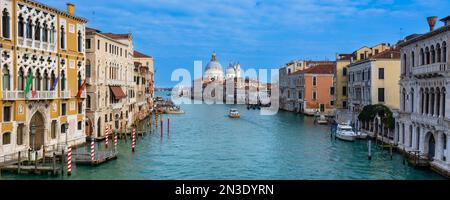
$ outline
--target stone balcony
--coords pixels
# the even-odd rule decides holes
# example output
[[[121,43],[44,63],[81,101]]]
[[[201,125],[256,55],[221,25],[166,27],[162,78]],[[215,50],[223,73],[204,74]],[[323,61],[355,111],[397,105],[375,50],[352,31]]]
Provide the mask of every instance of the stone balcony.
[[[27,38],[22,37],[18,37],[18,38],[17,42],[19,46],[30,48],[33,48],[46,51],[50,51],[52,52],[56,51],[56,44],[54,43],[43,42]]]
[[[4,91],[2,92],[3,96],[3,100],[9,100],[9,101],[22,99],[33,100],[47,100],[54,99],[58,96],[57,95],[56,91],[36,91],[35,95],[34,96],[32,91],[25,95],[24,91]]]
[[[448,67],[447,63],[435,63],[431,64],[425,65],[414,67],[413,67],[412,71],[413,75],[417,76],[421,76],[437,74],[448,72],[450,72],[450,68]]]
[[[414,113],[411,116],[411,121],[427,125],[434,126],[442,126],[444,122],[444,119],[442,118],[430,115]]]
[[[108,86],[109,85],[120,86],[125,85],[125,81],[121,80],[113,80],[111,79],[107,81]]]
[[[9,101],[10,100],[17,100],[18,98],[18,91],[3,91],[2,94],[2,99],[5,100]]]
[[[116,104],[112,104],[112,109],[117,110],[124,108],[123,107],[123,103],[114,103]]]
[[[61,91],[61,95],[60,93],[61,96],[59,96],[63,99],[70,99],[71,97],[70,93],[71,95],[70,91]]]

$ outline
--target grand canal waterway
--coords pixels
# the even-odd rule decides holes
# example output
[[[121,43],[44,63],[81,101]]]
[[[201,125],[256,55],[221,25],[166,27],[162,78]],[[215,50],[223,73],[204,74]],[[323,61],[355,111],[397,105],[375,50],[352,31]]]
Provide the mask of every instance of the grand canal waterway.
[[[159,129],[142,138],[138,138],[136,152],[132,154],[130,141],[119,141],[119,159],[97,167],[81,166],[74,166],[72,177],[24,176],[18,176],[4,173],[0,179],[23,179],[118,180],[167,180],[180,179],[184,180],[199,179],[203,180],[218,179],[222,180],[237,179],[270,179],[305,180],[320,179],[331,180],[368,179],[373,180],[386,179],[390,180],[419,179],[444,179],[440,176],[427,170],[418,170],[402,163],[402,157],[396,153],[391,161],[387,151],[383,152],[379,149],[375,149],[372,161],[367,161],[367,141],[361,141],[351,143],[331,139],[328,126],[315,125],[312,118],[286,112],[281,112],[273,116],[260,116],[258,110],[247,110],[245,106],[217,105],[201,105],[181,105],[187,114],[176,116],[170,116],[171,124],[169,137],[166,131],[161,141]],[[242,119],[228,119],[227,113],[231,107],[240,109]]]

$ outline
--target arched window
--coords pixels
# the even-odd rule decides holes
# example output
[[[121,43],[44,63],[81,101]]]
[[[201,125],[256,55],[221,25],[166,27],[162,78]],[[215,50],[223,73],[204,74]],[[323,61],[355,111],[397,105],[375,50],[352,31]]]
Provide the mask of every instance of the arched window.
[[[403,98],[402,105],[402,111],[406,111],[406,102],[407,100],[406,91],[404,88],[402,91],[402,100]]]
[[[24,19],[21,14],[18,18],[18,35],[19,37],[23,37],[25,36],[24,31]]]
[[[442,115],[445,119],[446,115],[446,105],[445,101],[447,97],[446,90],[444,86],[441,91],[442,99],[444,99],[444,101],[442,103]]]
[[[3,145],[7,145],[11,144],[11,133],[9,132],[5,133],[2,135],[2,143]]]
[[[78,42],[78,52],[82,52],[82,34],[80,30],[78,33],[77,44]]]
[[[18,78],[18,89],[19,91],[23,91],[25,87],[24,84],[25,83],[24,74],[23,68],[21,68],[19,69]]]
[[[411,108],[411,113],[414,113],[414,105],[415,95],[414,97],[415,93],[414,95],[414,89],[411,89],[411,93],[410,97],[411,101],[410,106],[411,106],[410,110]]]
[[[38,41],[42,40],[41,39],[41,25],[39,20],[36,20],[35,31],[35,37],[34,39]]]
[[[36,91],[41,91],[42,89],[42,76],[40,71],[39,68],[36,72],[36,78],[35,82],[36,81],[35,85],[36,87]]]
[[[87,59],[86,62],[86,77],[89,78],[91,77],[91,63],[89,59]]]
[[[26,35],[28,39],[32,39],[32,32],[33,32],[32,28],[33,24],[32,26],[32,22],[31,18],[28,18],[26,26]]]
[[[61,49],[65,49],[65,30],[64,26],[61,26],[61,29],[60,38],[61,36],[60,40],[61,44],[59,45],[61,45]]]
[[[348,74],[347,70],[348,71],[346,67],[344,67],[343,70],[343,76],[347,76],[347,72]]]
[[[444,40],[442,47],[442,62],[447,62],[447,54],[446,43]]]
[[[50,90],[52,91],[56,89],[53,87],[56,87],[55,82],[56,77],[54,71],[51,72],[50,83]]]
[[[406,54],[403,54],[403,58],[402,71],[403,74],[407,74],[407,70],[406,72],[407,68],[407,58]]]
[[[3,83],[2,83],[3,85],[3,89],[4,91],[8,91],[11,90],[10,80],[11,78],[8,65],[5,64],[3,67],[3,71],[2,69],[3,75],[2,79]]]
[[[66,89],[66,79],[65,72],[63,69],[61,72],[61,91],[65,91]]]
[[[437,62],[441,62],[441,57],[442,59],[441,52],[442,54],[441,50],[441,47],[439,43],[436,45],[436,56]]]
[[[42,37],[42,41],[44,42],[48,42],[48,30],[49,32],[48,26],[46,22],[44,22],[43,32]]]
[[[44,86],[43,90],[45,91],[49,91],[49,76],[47,70],[44,71],[43,86]]]
[[[424,64],[430,64],[430,52],[428,47],[426,47],[425,51],[426,63]]]
[[[415,67],[415,54],[413,50],[411,53],[411,67]]]
[[[434,46],[432,44],[431,48],[430,52],[431,50],[431,63],[435,63],[436,61],[436,54]]]
[[[52,44],[55,42],[54,37],[55,28],[53,22],[50,27],[49,36],[49,43],[53,43]]]
[[[420,53],[420,65],[424,65],[425,63],[425,57],[423,48],[421,48]]]
[[[2,36],[5,38],[10,38],[10,17],[8,11],[5,9],[4,9],[2,17]]]
[[[87,95],[86,108],[86,109],[90,109],[91,107],[91,99],[90,95]]]

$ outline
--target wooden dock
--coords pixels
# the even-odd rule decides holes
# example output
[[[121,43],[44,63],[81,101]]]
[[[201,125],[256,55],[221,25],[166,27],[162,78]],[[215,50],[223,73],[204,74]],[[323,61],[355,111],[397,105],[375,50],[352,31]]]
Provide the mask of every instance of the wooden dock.
[[[62,172],[62,167],[60,163],[62,163],[63,157],[59,156],[55,153],[51,153],[51,157],[46,156],[51,152],[47,152],[42,158],[38,158],[36,154],[36,160],[30,160],[30,155],[25,157],[20,153],[19,153],[11,159],[5,162],[0,163],[0,172],[7,172],[19,174],[28,174],[51,175],[58,175],[61,170]]]
[[[74,163],[81,165],[86,165],[97,166],[101,164],[105,163],[112,160],[116,160],[118,157],[118,152],[110,151],[102,151],[100,152],[95,152],[95,156],[93,161],[91,158],[91,157],[90,153],[84,152],[86,153],[77,153],[73,154],[74,159]]]

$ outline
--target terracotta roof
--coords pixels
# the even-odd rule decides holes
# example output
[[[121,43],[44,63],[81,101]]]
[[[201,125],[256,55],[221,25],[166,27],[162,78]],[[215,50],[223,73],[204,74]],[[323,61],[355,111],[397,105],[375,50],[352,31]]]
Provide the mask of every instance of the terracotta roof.
[[[310,68],[292,73],[291,75],[302,74],[334,74],[335,63],[333,62],[329,62],[331,63],[326,63],[320,64]]]
[[[397,48],[387,50],[375,55],[369,58],[372,59],[400,59],[400,49],[399,47],[395,47]]]
[[[99,30],[88,27],[86,27],[86,33],[89,33],[87,34],[92,33],[100,33],[100,31]]]
[[[153,57],[149,56],[137,51],[134,51],[133,56],[133,57],[138,58],[151,58]]]
[[[112,39],[127,39],[129,38],[131,34],[120,34],[108,33],[104,33],[102,34]]]
[[[444,26],[434,30],[435,31],[428,32],[424,34],[418,35],[417,36],[410,39],[406,38],[398,44],[399,46],[403,47],[418,41],[426,39],[438,34],[443,33],[447,31],[450,31],[450,25],[445,25],[447,26]]]
[[[337,56],[337,60],[350,60],[355,57],[355,54],[338,54]]]
[[[332,61],[305,61],[305,66],[310,67],[311,67],[324,64],[333,64],[336,62]]]

